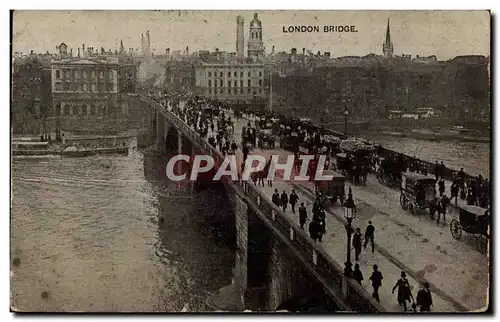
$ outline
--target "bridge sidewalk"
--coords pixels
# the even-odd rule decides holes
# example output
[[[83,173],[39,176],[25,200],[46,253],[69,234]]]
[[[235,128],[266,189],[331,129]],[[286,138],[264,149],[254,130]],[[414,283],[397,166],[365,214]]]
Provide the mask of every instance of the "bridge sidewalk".
[[[389,312],[398,312],[403,310],[397,303],[397,296],[391,293],[392,288],[400,277],[401,269],[377,250],[373,253],[364,249],[358,262],[364,277],[362,284],[370,294],[373,292],[369,278],[371,274],[373,265],[377,264],[384,277],[381,288],[379,290],[381,303]],[[337,219],[337,215],[328,210],[326,224],[326,233],[321,244],[324,250],[334,258],[342,267],[345,261],[346,251],[346,233],[344,225],[341,221]],[[294,187],[288,182],[278,180],[273,182],[273,187],[258,187],[270,200],[275,188],[281,193],[284,189],[289,194]],[[435,294],[433,294],[433,298],[434,304],[433,311],[438,312],[450,312],[457,311],[452,305]],[[299,203],[304,202],[309,212],[308,217],[311,218],[312,214],[310,213],[314,198],[303,191],[296,189],[299,196]],[[414,287],[412,292],[415,297],[418,290],[419,283],[411,277],[409,277],[410,284]],[[288,216],[298,224],[298,214],[293,214],[289,208],[284,215]],[[351,256],[354,263],[354,252],[351,248]],[[336,209],[337,213],[343,209]]]

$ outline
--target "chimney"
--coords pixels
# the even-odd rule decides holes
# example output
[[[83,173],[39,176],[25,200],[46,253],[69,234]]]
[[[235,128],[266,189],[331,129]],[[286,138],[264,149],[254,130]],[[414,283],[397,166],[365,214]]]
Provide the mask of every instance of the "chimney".
[[[302,48],[302,55],[305,55],[305,48]]]
[[[78,46],[78,57],[80,57],[80,48]]]
[[[71,47],[70,52],[70,57],[73,57],[73,50]]]
[[[82,54],[85,56],[86,55],[85,46],[83,43],[82,48]]]

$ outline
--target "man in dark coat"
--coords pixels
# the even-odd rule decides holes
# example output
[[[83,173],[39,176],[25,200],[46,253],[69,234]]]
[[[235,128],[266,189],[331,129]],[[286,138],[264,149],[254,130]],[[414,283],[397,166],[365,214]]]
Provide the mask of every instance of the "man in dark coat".
[[[430,293],[429,287],[429,283],[425,282],[422,289],[417,293],[416,302],[417,306],[420,306],[420,312],[430,312],[430,307],[433,305],[431,291]]]
[[[382,273],[378,270],[378,265],[374,264],[376,265],[373,265],[373,271],[369,279],[371,280],[373,289],[373,296],[379,303],[380,301],[378,291],[379,289],[382,284],[383,277]]]
[[[436,179],[437,180],[439,180],[440,176],[440,172],[441,168],[437,160],[435,163],[435,164],[434,168],[435,167],[434,171]]]
[[[295,213],[295,205],[298,201],[298,196],[295,191],[296,190],[292,190],[292,192],[289,197],[289,202],[291,206],[292,212]]]
[[[445,191],[445,183],[443,179],[442,179],[438,181],[438,185],[439,195],[442,196]]]
[[[281,195],[281,205],[283,209],[283,212],[286,212],[286,210],[288,203],[288,196],[285,190],[284,189]]]
[[[307,211],[304,205],[304,203],[301,203],[301,205],[298,210],[299,212],[299,221],[301,229],[304,229],[304,225],[307,219],[308,219],[307,215]]]
[[[275,191],[272,197],[272,201],[276,206],[280,207],[281,205],[281,201],[279,193],[277,189],[275,189]]]
[[[315,242],[316,242],[318,237],[317,234],[317,223],[313,220],[312,220],[309,225],[309,232],[311,239]]]
[[[372,221],[369,221],[369,225],[367,227],[365,231],[365,237],[364,248],[366,248],[369,242],[371,243],[372,253],[374,252],[374,233],[375,229],[373,225],[372,226]]]
[[[353,247],[355,251],[355,260],[358,261],[359,261],[359,256],[361,252],[362,246],[362,236],[360,228],[358,228],[357,227],[356,232],[353,237]]]
[[[353,279],[355,279],[360,285],[362,284],[363,276],[362,272],[360,271],[360,267],[358,263],[357,262],[354,266],[354,271],[353,269],[352,275]]]

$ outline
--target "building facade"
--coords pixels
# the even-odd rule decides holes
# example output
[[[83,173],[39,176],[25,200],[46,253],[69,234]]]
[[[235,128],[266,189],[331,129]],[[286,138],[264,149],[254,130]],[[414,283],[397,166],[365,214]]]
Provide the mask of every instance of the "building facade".
[[[165,65],[165,86],[168,90],[178,92],[186,92],[194,90],[195,82],[195,70],[196,66],[195,63],[189,60],[168,60]]]
[[[120,92],[118,74],[120,69],[118,57],[108,57],[102,58],[98,57],[78,58],[65,58],[53,60],[51,64],[52,75],[53,110],[55,116],[67,116],[106,115],[116,111],[118,93]]]
[[[195,75],[195,89],[197,94],[206,98],[230,101],[235,103],[260,104],[265,101],[268,94],[266,88],[270,85],[266,81],[268,78],[264,64],[242,63],[243,64],[231,63],[202,63],[196,68]]]

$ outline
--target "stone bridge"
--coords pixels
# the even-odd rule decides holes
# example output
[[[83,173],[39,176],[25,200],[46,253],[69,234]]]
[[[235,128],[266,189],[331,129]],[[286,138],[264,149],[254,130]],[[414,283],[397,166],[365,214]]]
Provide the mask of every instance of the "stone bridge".
[[[231,203],[233,208],[232,226],[234,231],[236,244],[236,263],[234,271],[233,283],[212,296],[207,302],[213,309],[241,311],[245,309],[274,310],[295,306],[306,305],[322,312],[344,311],[365,312],[386,312],[384,308],[376,302],[368,292],[353,280],[343,276],[343,268],[339,263],[345,262],[344,258],[333,258],[309,238],[305,231],[273,204],[269,198],[260,191],[249,181],[222,183]],[[222,164],[223,155],[178,117],[161,104],[145,96],[139,95],[130,95],[130,103],[139,107],[146,114],[150,129],[154,131],[155,142],[159,152],[175,149],[180,153],[187,154],[201,153],[210,155],[216,160],[216,164]],[[261,304],[253,305],[254,300]]]

